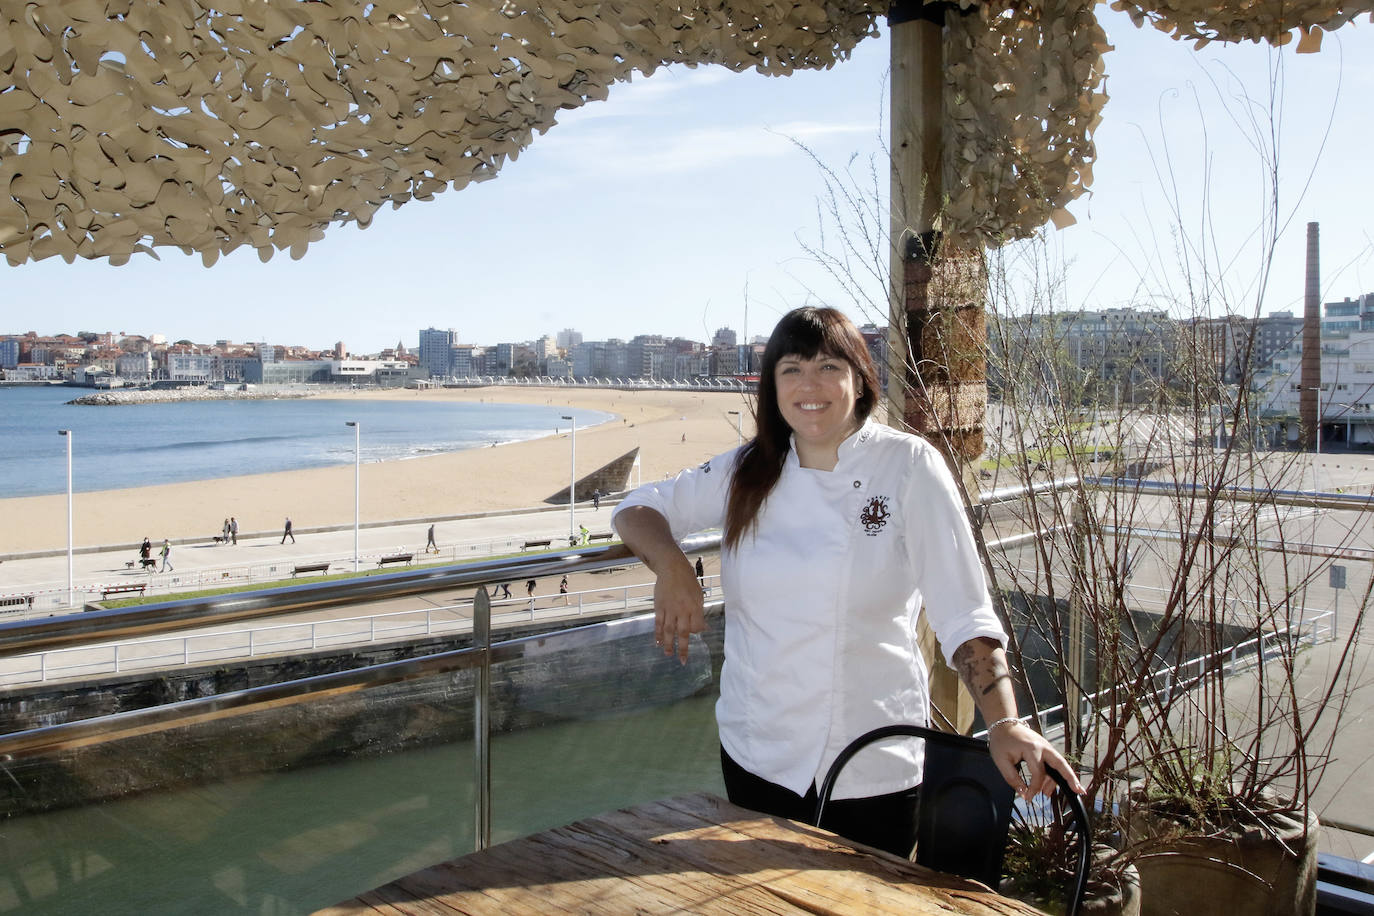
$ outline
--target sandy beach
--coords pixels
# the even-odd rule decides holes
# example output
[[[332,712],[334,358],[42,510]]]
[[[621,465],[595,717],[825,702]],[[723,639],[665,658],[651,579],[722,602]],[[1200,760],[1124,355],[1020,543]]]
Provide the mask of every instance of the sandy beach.
[[[143,539],[198,537],[218,533],[226,515],[238,518],[241,533],[279,531],[287,515],[298,529],[353,522],[353,467],[341,466],[75,494],[73,512],[76,547],[129,543]],[[332,398],[411,399],[545,404],[613,413],[616,420],[577,432],[577,473],[581,477],[635,448],[640,448],[643,481],[662,478],[736,445],[735,418],[726,411],[741,411],[746,437],[753,431],[748,399],[740,393],[503,387],[493,388],[343,392],[319,395]],[[570,447],[567,432],[543,439],[399,461],[364,463],[361,474],[361,515],[364,523],[538,506],[568,484]],[[66,546],[66,496],[56,494],[0,500],[0,512],[8,523],[0,527],[0,556],[29,551],[59,549]]]

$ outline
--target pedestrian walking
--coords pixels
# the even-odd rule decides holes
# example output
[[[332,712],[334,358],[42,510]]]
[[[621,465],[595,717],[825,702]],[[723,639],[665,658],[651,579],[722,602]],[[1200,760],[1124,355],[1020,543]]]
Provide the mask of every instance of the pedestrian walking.
[[[172,571],[174,568],[170,562],[169,558],[171,550],[169,540],[164,538],[161,548],[160,554],[161,562],[161,567],[160,572]]]
[[[231,532],[230,518],[225,518],[223,523],[222,530],[221,543],[225,545],[230,544]]]
[[[703,595],[708,594],[707,590],[704,583],[705,573],[703,559],[699,556],[696,560],[694,569],[696,577],[702,590]]]
[[[579,543],[584,546],[589,543],[589,529],[584,525],[579,525]]]
[[[601,495],[601,491],[597,489],[592,492],[592,498],[594,510],[599,510]]]
[[[425,549],[427,554],[432,547],[435,553],[439,552],[435,537],[435,525],[431,524],[428,529],[427,538],[427,543]]]
[[[510,586],[508,582],[499,584],[493,592],[493,597],[497,596],[495,595],[497,590],[504,592],[501,597],[507,599],[511,598]]]
[[[237,537],[239,530],[239,526],[236,517],[230,517],[230,529],[232,544],[237,545]]]
[[[561,580],[559,586],[559,592],[562,597],[562,602],[565,607],[569,603],[568,599],[569,581],[567,575],[564,575]]]
[[[296,543],[292,529],[292,521],[288,516],[284,523],[284,532],[281,540],[281,544],[285,543],[288,537],[290,538],[292,543]]]

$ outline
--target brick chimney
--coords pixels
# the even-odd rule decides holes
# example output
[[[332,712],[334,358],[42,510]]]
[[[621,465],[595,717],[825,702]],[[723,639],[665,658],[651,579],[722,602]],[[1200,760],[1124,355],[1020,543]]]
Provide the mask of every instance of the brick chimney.
[[[1319,226],[1318,222],[1308,222],[1307,228],[1306,280],[1301,360],[1299,417],[1300,425],[1300,448],[1311,449],[1316,446],[1317,440],[1321,369]]]

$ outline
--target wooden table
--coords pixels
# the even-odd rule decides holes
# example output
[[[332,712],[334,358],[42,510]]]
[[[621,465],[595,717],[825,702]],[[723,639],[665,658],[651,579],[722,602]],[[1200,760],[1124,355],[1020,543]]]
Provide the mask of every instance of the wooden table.
[[[789,914],[1034,914],[1040,911],[999,895],[974,882],[930,870],[882,852],[856,847],[826,831],[742,809],[707,793],[663,800],[587,819],[502,844],[416,872],[319,913],[334,916],[346,914],[510,914],[514,916],[547,916],[559,913],[604,914],[712,914],[754,916]]]

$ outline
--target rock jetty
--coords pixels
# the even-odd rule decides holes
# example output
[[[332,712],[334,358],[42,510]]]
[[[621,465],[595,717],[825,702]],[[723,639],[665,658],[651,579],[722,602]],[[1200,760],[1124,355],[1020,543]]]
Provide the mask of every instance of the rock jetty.
[[[312,392],[278,387],[243,390],[229,390],[195,387],[168,389],[115,389],[82,396],[66,403],[76,405],[113,406],[159,403],[175,403],[199,401],[246,400],[269,399],[304,398],[312,396]]]

